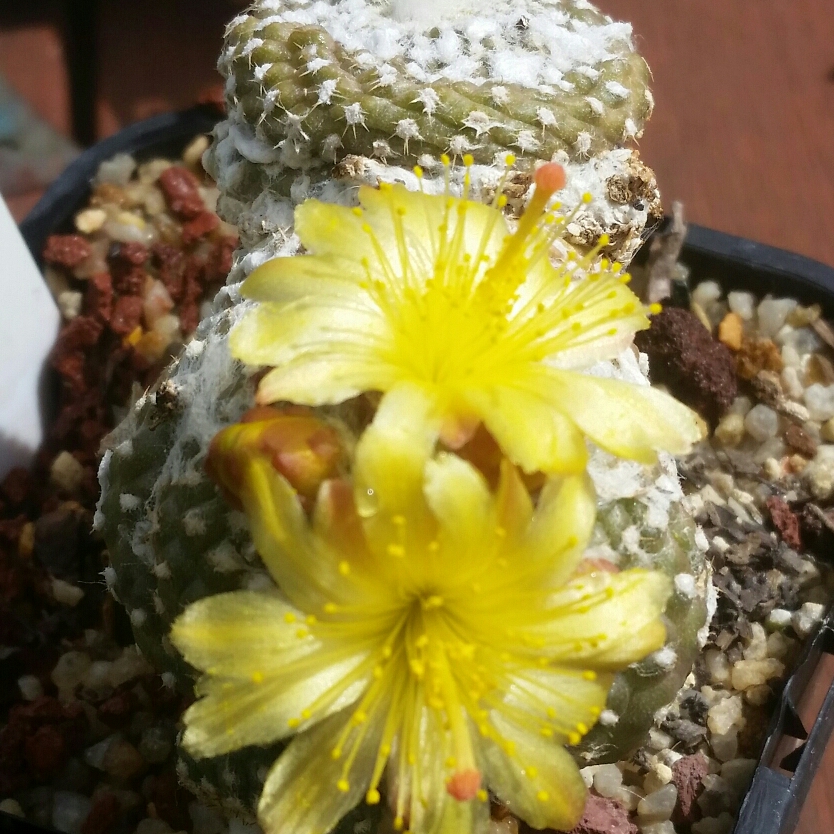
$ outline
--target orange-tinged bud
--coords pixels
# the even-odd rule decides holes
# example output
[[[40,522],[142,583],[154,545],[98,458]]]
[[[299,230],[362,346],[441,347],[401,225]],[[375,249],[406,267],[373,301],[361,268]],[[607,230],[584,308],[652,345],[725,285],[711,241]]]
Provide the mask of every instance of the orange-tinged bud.
[[[557,163],[551,162],[539,167],[534,174],[534,182],[537,189],[550,195],[564,188],[566,181],[566,176],[565,169]]]
[[[609,573],[620,573],[619,567],[607,559],[601,558],[584,558],[577,566],[573,574],[573,578],[585,575],[602,572]]]
[[[210,446],[206,464],[206,472],[221,488],[232,505],[241,509],[240,492],[244,486],[246,461],[258,457],[266,457],[302,498],[310,501],[315,497],[322,482],[336,474],[344,454],[344,449],[338,433],[332,426],[308,413],[290,413],[269,407],[258,407],[243,415],[240,422],[225,429],[215,436]]]

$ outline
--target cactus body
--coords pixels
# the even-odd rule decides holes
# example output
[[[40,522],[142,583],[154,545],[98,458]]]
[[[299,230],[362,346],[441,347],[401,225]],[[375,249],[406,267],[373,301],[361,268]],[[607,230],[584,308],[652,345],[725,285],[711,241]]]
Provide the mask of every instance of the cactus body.
[[[561,196],[566,211],[578,209],[561,245],[587,251],[606,232],[612,241],[605,254],[628,263],[646,226],[660,211],[656,182],[635,152],[619,145],[639,135],[651,110],[645,62],[632,50],[629,26],[615,24],[581,0],[530,0],[523,14],[511,0],[491,0],[482,18],[470,13],[432,21],[400,20],[394,8],[361,0],[314,4],[306,0],[262,0],[230,24],[220,67],[227,80],[228,119],[219,125],[205,161],[222,192],[217,211],[240,228],[243,247],[212,316],[200,325],[194,341],[115,432],[101,468],[102,498],[97,516],[111,555],[107,584],[129,612],[137,643],[170,685],[189,690],[192,673],[167,640],[171,622],[190,603],[211,593],[272,585],[253,547],[244,516],[229,507],[202,470],[209,444],[216,432],[239,419],[254,403],[255,379],[228,352],[227,335],[244,310],[236,283],[267,258],[295,254],[300,246],[293,232],[293,207],[309,197],[353,205],[359,183],[398,182],[417,187],[411,168],[418,161],[426,168],[422,188],[439,193],[446,187],[440,153],[473,155],[474,199],[489,199],[504,171],[494,158],[512,150],[521,160],[504,185],[511,219],[526,199],[533,162],[555,156],[567,168],[568,188]],[[616,722],[598,725],[575,752],[582,765],[622,757],[648,729],[657,708],[672,700],[690,667],[704,613],[705,566],[669,459],[658,471],[596,453],[593,475],[600,493],[599,522],[589,558],[610,557],[628,541],[636,545],[619,560],[621,569],[637,564],[692,578],[693,596],[678,595],[668,609],[670,650],[618,675],[607,705]],[[181,753],[179,778],[204,799],[251,820],[264,777],[280,747],[273,745],[197,762]],[[598,372],[646,382],[630,351]],[[349,435],[357,417],[352,403],[320,412]],[[451,191],[460,193],[464,170],[452,160]],[[361,806],[349,820],[371,820],[370,811]]]

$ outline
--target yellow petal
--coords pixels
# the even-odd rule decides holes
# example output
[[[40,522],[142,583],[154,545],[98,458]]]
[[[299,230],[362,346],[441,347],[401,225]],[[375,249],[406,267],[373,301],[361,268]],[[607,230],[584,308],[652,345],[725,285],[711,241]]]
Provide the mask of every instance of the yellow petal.
[[[661,572],[632,569],[616,574],[602,572],[586,575],[571,582],[548,599],[549,623],[535,629],[535,634],[544,640],[543,654],[560,664],[592,669],[619,670],[659,649],[665,641],[665,628],[660,617],[671,591],[671,580]]]
[[[345,775],[343,771],[347,750],[340,759],[334,759],[331,752],[350,718],[346,713],[337,714],[297,736],[281,755],[267,777],[259,802],[258,813],[259,822],[267,834],[323,834],[332,830],[343,816],[358,804],[364,797],[370,782],[373,767],[383,730],[384,713],[373,712],[362,726],[364,734],[357,748],[353,765]]]
[[[537,394],[518,387],[497,385],[487,389],[468,391],[467,398],[483,419],[484,423],[509,458],[528,473],[539,471],[566,473],[578,473],[583,471],[587,460],[587,451],[583,437],[573,423]]]
[[[357,259],[328,255],[316,256],[310,255],[273,258],[254,270],[241,285],[241,296],[265,302],[287,303],[309,295],[325,295],[338,297],[355,303],[369,300],[368,294],[358,290],[356,284],[364,279],[365,273]]]
[[[424,493],[433,514],[440,523],[440,536],[447,542],[462,553],[478,544],[485,530],[490,506],[490,495],[484,478],[472,465],[452,454],[442,453],[426,463]]]
[[[340,258],[348,256],[359,265],[363,257],[371,257],[375,254],[369,238],[363,230],[364,219],[360,218],[349,208],[310,199],[298,206],[295,211],[295,231],[307,251],[319,256],[329,256]]]
[[[439,426],[431,397],[419,386],[406,384],[397,386],[383,397],[372,424],[365,431],[356,449],[354,467],[355,500],[358,513],[363,520],[368,543],[383,562],[390,561],[390,555],[404,556],[406,551],[419,552],[433,534],[436,525],[430,515],[423,492],[424,467],[433,450]]]
[[[586,474],[561,478],[553,477],[547,482],[540,495],[538,505],[524,543],[524,553],[530,561],[541,562],[544,557],[548,563],[547,584],[551,587],[559,587],[571,576],[583,553],[592,533],[596,516],[596,500],[593,484]]]
[[[339,574],[339,554],[321,546],[313,535],[297,495],[288,482],[275,471],[269,460],[254,459],[246,462],[243,488],[241,498],[249,520],[254,543],[266,566],[282,591],[293,604],[304,612],[319,612],[327,602],[353,600],[357,591],[350,578]]]
[[[614,675],[598,675],[591,681],[579,671],[565,668],[551,668],[519,667],[517,671],[509,672],[504,699],[496,709],[508,721],[518,723],[521,719],[531,732],[536,732],[557,744],[574,744],[595,724],[600,713],[605,707],[608,690]]]
[[[509,548],[515,542],[526,529],[533,515],[533,506],[530,496],[517,468],[504,458],[501,462],[499,483],[495,494],[494,507],[496,527],[500,527],[506,534]]]
[[[375,309],[341,306],[338,299],[317,300],[306,298],[287,305],[265,303],[248,312],[232,331],[229,342],[232,355],[250,364],[274,366],[274,370],[260,383],[258,399],[262,404],[284,399],[310,405],[340,402],[362,391],[388,387],[390,383],[390,369],[378,352],[386,339],[386,323]]]
[[[696,413],[669,395],[648,386],[635,385],[621,380],[603,379],[573,372],[550,370],[542,381],[544,394],[552,405],[573,421],[590,439],[612,454],[646,463],[655,462],[658,450],[677,455],[687,453],[696,442],[703,438],[705,431],[704,423]]]
[[[371,667],[361,668],[366,655],[348,650],[324,650],[321,643],[311,636],[300,637],[301,614],[275,595],[238,591],[205,598],[188,607],[174,623],[169,637],[190,664],[207,673],[198,682],[197,694],[202,696],[185,714],[186,731],[183,744],[195,756],[214,756],[251,744],[265,744],[294,733],[300,716],[319,701],[319,706],[308,719],[312,724],[354,702],[371,677]],[[332,693],[326,701],[319,700],[325,692]]]
[[[515,746],[514,755],[510,756],[499,744],[488,739],[483,742],[485,773],[488,784],[498,797],[514,813],[535,829],[571,830],[581,818],[587,792],[577,766],[572,757],[560,746],[537,732],[526,731],[496,716],[494,721],[501,736]]]
[[[360,202],[365,210],[364,218],[370,225],[393,272],[415,287],[423,286],[427,279],[437,275],[437,263],[446,263],[452,268],[463,261],[464,255],[470,255],[472,264],[480,264],[472,280],[475,285],[489,264],[481,255],[494,260],[502,247],[508,228],[500,212],[483,204],[470,201],[458,201],[450,209],[448,198],[443,195],[429,195],[419,192],[410,192],[400,185],[380,190],[368,188],[360,189]],[[445,224],[445,238],[441,238],[440,229]],[[403,234],[397,233],[398,224]]]

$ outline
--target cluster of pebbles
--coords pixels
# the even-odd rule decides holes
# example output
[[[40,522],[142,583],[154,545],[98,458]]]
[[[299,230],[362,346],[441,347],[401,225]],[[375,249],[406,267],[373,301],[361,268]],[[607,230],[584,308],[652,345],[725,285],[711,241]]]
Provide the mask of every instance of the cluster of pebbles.
[[[205,302],[228,271],[236,233],[213,213],[217,192],[198,169],[204,139],[198,139],[178,162],[155,160],[139,165],[125,156],[101,167],[89,206],[77,215],[75,234],[50,238],[45,254],[47,277],[66,319],[52,360],[63,381],[60,411],[33,474],[14,470],[0,488],[0,810],[70,834],[258,834],[258,827],[225,819],[177,784],[175,741],[186,700],[164,684],[132,645],[126,618],[103,591],[101,545],[90,531],[96,492],[94,470],[98,444],[137,389],[149,383],[161,363],[187,339]],[[819,626],[834,592],[834,574],[824,555],[834,542],[834,335],[816,306],[722,290],[717,282],[703,281],[686,295],[686,306],[667,306],[637,342],[649,356],[654,380],[699,411],[711,425],[711,436],[679,464],[690,509],[700,524],[713,568],[715,607],[707,645],[673,705],[659,712],[646,745],[626,761],[583,768],[590,793],[584,817],[571,834],[728,834],[754,771],[776,696],[801,646]],[[518,834],[519,821],[495,805],[490,834]]]

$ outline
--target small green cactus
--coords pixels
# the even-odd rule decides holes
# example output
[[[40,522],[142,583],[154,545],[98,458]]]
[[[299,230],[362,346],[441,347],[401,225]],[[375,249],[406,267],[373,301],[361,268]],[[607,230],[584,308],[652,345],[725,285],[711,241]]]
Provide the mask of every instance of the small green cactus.
[[[256,128],[255,135],[276,149],[276,158],[291,169],[311,160],[334,162],[349,153],[401,164],[422,154],[472,154],[476,162],[490,165],[497,153],[510,151],[546,160],[559,150],[573,157],[588,157],[638,137],[652,107],[646,63],[632,50],[629,28],[616,24],[586,3],[561,0],[532,4],[533,13],[521,14],[505,7],[485,27],[470,19],[442,21],[419,34],[384,11],[384,6],[310,3],[258,4],[230,25],[220,69],[228,75],[236,119]],[[349,30],[345,15],[352,14],[355,30]]]

